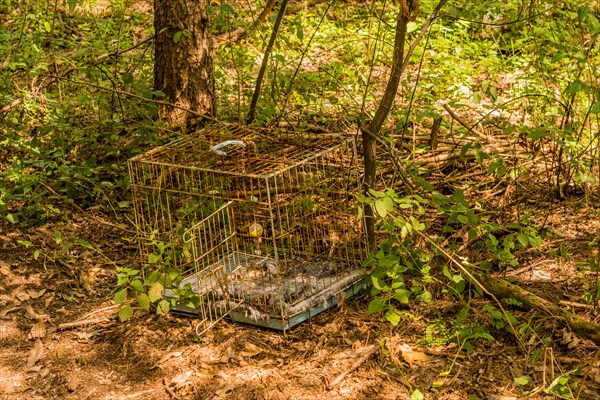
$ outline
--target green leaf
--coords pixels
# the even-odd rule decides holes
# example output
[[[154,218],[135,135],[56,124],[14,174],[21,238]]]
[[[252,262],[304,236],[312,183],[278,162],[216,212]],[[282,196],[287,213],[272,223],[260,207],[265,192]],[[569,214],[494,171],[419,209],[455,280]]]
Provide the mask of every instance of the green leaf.
[[[152,94],[156,97],[165,97],[166,95],[163,91],[157,90],[153,91],[152,90]]]
[[[144,280],[144,284],[145,286],[149,286],[158,281],[160,277],[160,275],[159,271],[155,270],[154,269]]]
[[[392,213],[394,209],[394,201],[391,197],[387,196],[383,198],[383,202],[385,206],[388,213]]]
[[[180,40],[181,38],[183,33],[182,31],[179,31],[175,33],[173,37],[173,41],[176,45]]]
[[[125,274],[119,273],[121,274],[117,274],[118,279],[117,286],[121,286],[128,282],[129,280],[129,278],[127,274]]]
[[[164,300],[161,300],[157,306],[157,310],[156,311],[158,315],[161,315],[166,313],[170,311],[171,307],[168,301]]]
[[[383,199],[379,199],[375,201],[375,209],[378,215],[383,218],[387,215],[387,208],[385,203]]]
[[[529,245],[529,237],[526,235],[522,233],[521,233],[517,235],[517,238],[522,247],[527,247],[525,246]]]
[[[590,111],[591,114],[596,114],[600,113],[600,101],[598,101],[594,103],[591,108]]]
[[[14,224],[18,222],[18,216],[16,214],[8,213],[5,218],[6,218],[9,222]]]
[[[148,263],[151,264],[156,264],[161,258],[161,254],[154,253],[150,253],[148,256]]]
[[[411,291],[406,289],[401,288],[396,290],[394,296],[396,300],[403,304],[407,304],[409,301],[411,295]]]
[[[67,0],[68,8],[69,6],[69,11],[72,12],[74,11],[77,4],[77,0]]]
[[[421,393],[419,389],[415,389],[411,394],[411,400],[425,400],[425,398],[423,394]]]
[[[522,377],[518,377],[514,378],[514,382],[518,385],[522,385],[520,386],[526,385],[529,383],[529,379],[528,376],[520,376]]]
[[[131,282],[131,286],[138,292],[143,292],[144,290],[142,282],[140,279],[136,279]]]
[[[127,305],[125,306],[119,310],[118,315],[119,318],[121,322],[124,322],[131,318],[133,314],[133,310],[131,306]]]
[[[377,191],[373,189],[369,189],[369,193],[374,197],[377,198],[381,198],[385,197],[385,193],[380,191]]]
[[[386,305],[386,303],[384,299],[380,297],[375,297],[369,304],[368,308],[368,312],[369,314],[373,314],[378,313],[382,311]]]
[[[434,192],[434,190],[435,190],[433,186],[430,182],[419,176],[416,176],[412,177],[412,179],[413,181],[426,190],[430,192]]]
[[[580,91],[583,89],[584,85],[579,79],[576,79],[576,80],[569,84],[566,89],[565,91],[568,95],[573,96],[574,96]]]
[[[401,319],[401,315],[397,310],[393,309],[389,309],[385,314],[385,319],[390,322],[393,326],[397,326],[400,323]]]
[[[431,302],[432,298],[431,292],[425,291],[418,296],[417,295],[417,300],[422,302],[427,303]]]
[[[146,311],[149,311],[151,302],[150,301],[149,297],[144,293],[139,293],[137,296],[137,302],[140,308]]]
[[[115,304],[120,305],[121,305],[124,303],[128,293],[127,288],[123,288],[115,294],[114,299]]]
[[[80,246],[91,250],[94,250],[94,247],[88,242],[84,240],[79,238],[75,238],[75,243]]]
[[[44,21],[44,27],[47,32],[51,32],[52,29],[50,23],[48,21]]]
[[[541,245],[543,240],[542,237],[535,235],[531,235],[533,236],[528,236],[528,240],[531,247],[535,248],[539,248]]]
[[[151,286],[148,291],[148,296],[151,302],[155,302],[159,300],[162,296],[163,292],[163,285],[159,282],[154,282]]]
[[[371,277],[371,278],[373,285],[376,289],[381,291],[384,292],[389,290],[390,289],[386,282],[374,276]]]

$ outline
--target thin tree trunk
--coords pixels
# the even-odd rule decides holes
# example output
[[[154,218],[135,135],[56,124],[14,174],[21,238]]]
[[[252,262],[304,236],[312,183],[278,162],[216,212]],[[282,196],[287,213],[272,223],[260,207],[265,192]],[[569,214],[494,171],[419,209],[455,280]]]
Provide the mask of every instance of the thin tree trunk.
[[[282,0],[280,7],[273,29],[270,39],[265,50],[260,70],[257,79],[254,92],[251,101],[247,118],[247,124],[251,124],[254,120],[257,102],[260,95],[261,87],[268,62],[276,38],[288,4],[288,0]]]
[[[369,189],[374,189],[376,181],[376,163],[377,159],[376,136],[379,132],[392,107],[398,89],[403,68],[404,51],[407,25],[409,21],[413,7],[413,0],[410,0],[410,10],[405,10],[403,6],[397,15],[396,25],[394,51],[391,72],[384,95],[372,121],[366,128],[362,128],[362,138],[365,174],[364,179],[364,191],[368,194]],[[372,207],[368,205],[364,209],[366,229],[369,247],[374,250],[376,244],[375,231],[375,215]]]
[[[176,108],[166,104],[159,104],[158,109],[158,118],[170,127],[185,123],[191,116],[180,109],[188,109],[211,116],[215,116],[215,94],[213,44],[209,16],[207,10],[208,0],[155,0],[155,8],[154,25],[156,34],[155,49],[154,89],[165,93],[164,101],[178,105],[182,108]]]

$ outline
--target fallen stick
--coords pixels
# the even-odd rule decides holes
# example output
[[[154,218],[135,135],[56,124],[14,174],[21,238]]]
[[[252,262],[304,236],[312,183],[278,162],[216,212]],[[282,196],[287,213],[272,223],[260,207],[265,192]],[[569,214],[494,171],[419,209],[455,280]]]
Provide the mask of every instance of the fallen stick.
[[[99,317],[101,318],[82,320],[78,320],[76,321],[59,324],[56,328],[60,330],[67,329],[84,325],[100,323],[101,322],[105,322],[109,320],[108,318],[104,317]]]
[[[378,345],[374,344],[367,347],[363,352],[359,359],[354,362],[349,369],[345,370],[334,379],[330,382],[328,386],[330,390],[336,386],[349,374],[358,368],[374,354],[375,354],[378,349]]]
[[[562,321],[575,333],[581,337],[593,341],[596,345],[600,345],[600,325],[583,319],[557,305],[505,280],[490,276],[486,274],[471,270],[470,273],[489,291],[499,298],[511,298],[520,302],[527,308],[535,309],[539,309],[550,315],[555,317]]]

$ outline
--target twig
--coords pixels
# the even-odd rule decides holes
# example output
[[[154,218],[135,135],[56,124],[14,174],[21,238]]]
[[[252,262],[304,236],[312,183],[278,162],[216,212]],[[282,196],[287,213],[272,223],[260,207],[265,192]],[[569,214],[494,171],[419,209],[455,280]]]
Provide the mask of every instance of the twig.
[[[374,354],[378,351],[378,344],[372,344],[365,349],[362,354],[351,366],[351,367],[344,371],[340,374],[333,380],[328,385],[330,390],[336,386],[349,374],[361,366],[365,362]]]
[[[85,325],[98,324],[96,323],[105,322],[109,320],[105,317],[99,317],[99,318],[83,320],[76,320],[76,321],[59,324],[56,329],[62,330],[80,326]]]
[[[585,304],[574,302],[564,300],[560,300],[562,301],[559,301],[559,305],[572,307],[576,307],[590,309],[594,310],[594,306],[587,304]]]
[[[466,129],[469,131],[474,133],[482,139],[488,142],[490,141],[488,137],[482,133],[472,127],[471,127],[465,122],[446,104],[442,105],[446,111],[450,114],[450,116]]]
[[[21,103],[21,99],[15,99],[10,103],[6,105],[1,109],[0,108],[0,112],[4,112],[8,111],[16,106]]]

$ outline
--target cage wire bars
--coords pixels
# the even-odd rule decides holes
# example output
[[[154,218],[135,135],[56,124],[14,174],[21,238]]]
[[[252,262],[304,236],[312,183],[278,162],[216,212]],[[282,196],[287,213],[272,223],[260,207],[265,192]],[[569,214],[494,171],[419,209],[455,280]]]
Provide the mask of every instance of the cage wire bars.
[[[357,193],[359,175],[354,138],[333,134],[320,134],[230,125],[214,125],[184,138],[137,156],[128,161],[136,226],[139,231],[141,253],[146,256],[153,251],[153,241],[170,242],[173,264],[191,272],[180,285],[189,283],[201,299],[196,311],[200,315],[204,331],[227,314],[237,321],[285,330],[336,304],[362,286],[361,264],[367,249],[362,221],[358,220],[353,193]],[[168,290],[165,296],[174,296]]]

